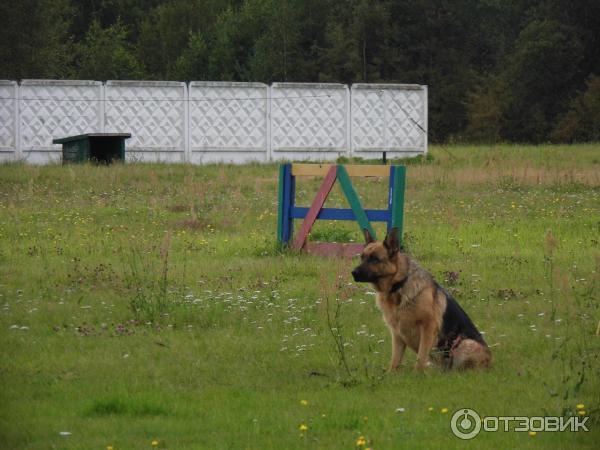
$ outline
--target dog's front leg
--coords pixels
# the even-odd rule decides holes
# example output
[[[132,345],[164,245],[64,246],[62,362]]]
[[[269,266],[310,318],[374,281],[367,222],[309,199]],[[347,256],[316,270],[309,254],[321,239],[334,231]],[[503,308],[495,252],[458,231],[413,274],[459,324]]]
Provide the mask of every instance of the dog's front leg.
[[[419,326],[420,332],[420,336],[417,360],[415,368],[418,370],[423,370],[429,365],[429,354],[433,346],[435,339],[435,331],[436,329],[434,321],[423,321]]]
[[[392,355],[389,370],[390,371],[397,369],[401,362],[405,353],[406,345],[405,341],[398,335],[393,331],[391,332],[392,344]]]

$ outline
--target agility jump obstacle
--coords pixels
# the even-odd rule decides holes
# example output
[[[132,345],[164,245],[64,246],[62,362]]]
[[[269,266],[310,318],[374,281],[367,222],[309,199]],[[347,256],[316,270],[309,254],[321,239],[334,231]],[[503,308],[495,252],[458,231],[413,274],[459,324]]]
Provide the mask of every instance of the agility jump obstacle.
[[[280,166],[279,177],[278,242],[296,250],[302,250],[324,256],[341,256],[350,257],[362,252],[364,244],[313,243],[308,241],[308,236],[315,220],[356,220],[361,230],[368,229],[372,236],[377,238],[370,222],[386,222],[388,230],[397,226],[399,233],[402,238],[405,182],[406,170],[405,166],[369,165],[298,164],[297,164],[284,164]],[[389,177],[388,208],[384,210],[363,209],[358,196],[349,177]],[[324,176],[324,179],[310,207],[299,207],[295,205],[295,192],[296,178],[301,176]],[[337,178],[339,180],[342,190],[351,208],[323,208],[323,206]],[[294,239],[293,237],[294,219],[304,219]]]

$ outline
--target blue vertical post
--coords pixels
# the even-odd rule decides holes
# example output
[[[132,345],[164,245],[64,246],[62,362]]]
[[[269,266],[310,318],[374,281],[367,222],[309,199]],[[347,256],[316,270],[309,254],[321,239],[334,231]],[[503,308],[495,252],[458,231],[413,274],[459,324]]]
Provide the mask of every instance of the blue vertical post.
[[[292,211],[294,206],[295,188],[295,178],[292,174],[292,164],[285,164],[280,166],[279,206],[278,223],[278,238],[280,243],[283,244],[288,245],[291,239],[293,232],[293,224]]]
[[[295,191],[296,177],[292,173],[292,164],[290,164],[289,171],[290,198],[289,204],[288,219],[288,224],[287,229],[289,233],[287,240],[288,243],[291,242],[293,236],[294,230],[294,220],[292,215],[293,213],[293,209],[295,206]]]
[[[277,239],[280,244],[284,243],[283,242],[283,208],[285,184],[284,185],[285,175],[285,166],[280,164],[279,169],[278,196],[278,211],[277,234]]]

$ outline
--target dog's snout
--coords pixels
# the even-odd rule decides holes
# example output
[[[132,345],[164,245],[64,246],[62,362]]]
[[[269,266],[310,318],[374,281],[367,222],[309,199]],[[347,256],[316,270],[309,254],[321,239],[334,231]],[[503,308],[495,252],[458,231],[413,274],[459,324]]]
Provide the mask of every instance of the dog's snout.
[[[360,266],[358,267],[356,267],[351,273],[353,277],[354,281],[358,282],[363,281],[364,281],[364,274]]]

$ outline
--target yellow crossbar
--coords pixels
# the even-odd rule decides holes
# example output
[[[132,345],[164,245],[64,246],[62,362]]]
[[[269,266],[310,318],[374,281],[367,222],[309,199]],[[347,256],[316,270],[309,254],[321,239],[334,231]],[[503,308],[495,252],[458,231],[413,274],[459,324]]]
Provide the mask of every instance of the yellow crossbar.
[[[390,166],[382,165],[344,165],[347,172],[350,177],[389,177],[390,171]],[[292,164],[292,176],[325,176],[330,168],[333,164]]]

